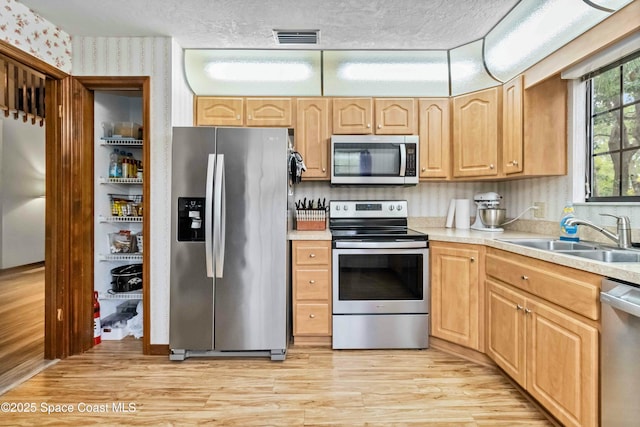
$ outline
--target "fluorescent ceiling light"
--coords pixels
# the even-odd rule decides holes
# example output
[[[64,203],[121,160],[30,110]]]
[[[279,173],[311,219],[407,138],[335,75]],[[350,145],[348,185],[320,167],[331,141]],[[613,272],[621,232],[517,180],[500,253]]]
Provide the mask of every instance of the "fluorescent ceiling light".
[[[211,62],[205,66],[205,71],[208,76],[215,80],[233,81],[260,82],[304,81],[310,78],[312,74],[312,68],[310,63],[277,61],[264,62],[250,61],[246,62],[234,61],[226,62]]]
[[[448,81],[448,68],[446,63],[377,63],[351,62],[342,64],[338,68],[338,76],[344,80],[361,81]]]

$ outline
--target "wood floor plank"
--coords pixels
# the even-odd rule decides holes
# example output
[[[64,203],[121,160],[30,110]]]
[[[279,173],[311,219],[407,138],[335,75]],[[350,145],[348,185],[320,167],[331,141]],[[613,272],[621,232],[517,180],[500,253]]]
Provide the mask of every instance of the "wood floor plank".
[[[141,355],[141,341],[127,339],[105,342],[86,353],[65,359],[0,397],[0,402],[33,402],[39,408],[36,413],[0,413],[0,425],[195,425],[199,424],[233,426],[418,426],[550,426],[541,413],[529,402],[494,368],[479,366],[437,350],[341,351],[309,347],[292,347],[285,362],[272,362],[267,359],[189,359],[183,362],[170,362],[167,357]],[[70,404],[77,410],[70,414],[40,412],[40,405]],[[78,413],[80,403],[108,407],[109,412]],[[135,413],[124,413],[113,410],[131,404],[135,409]]]

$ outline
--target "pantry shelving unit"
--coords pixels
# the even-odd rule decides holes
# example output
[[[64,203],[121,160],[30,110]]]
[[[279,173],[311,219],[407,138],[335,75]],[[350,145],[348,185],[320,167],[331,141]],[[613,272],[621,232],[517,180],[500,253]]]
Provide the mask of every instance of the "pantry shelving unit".
[[[136,123],[143,123],[142,93],[138,91],[95,91],[94,132],[95,137],[94,162],[94,290],[98,292],[102,319],[116,312],[119,305],[128,300],[143,301],[143,289],[126,292],[114,292],[112,288],[112,269],[126,265],[143,263],[142,248],[136,248],[137,235],[142,233],[145,212],[141,210],[144,187],[144,179],[137,177],[112,177],[109,170],[110,156],[114,149],[123,150],[137,160],[143,160],[144,140],[136,138],[112,136],[106,132],[104,124],[121,122]],[[126,231],[131,234],[131,252],[113,253],[114,249],[109,234]],[[135,208],[126,211],[114,208],[114,200],[132,200],[132,205],[140,206],[140,212]],[[117,339],[128,334],[110,334]]]

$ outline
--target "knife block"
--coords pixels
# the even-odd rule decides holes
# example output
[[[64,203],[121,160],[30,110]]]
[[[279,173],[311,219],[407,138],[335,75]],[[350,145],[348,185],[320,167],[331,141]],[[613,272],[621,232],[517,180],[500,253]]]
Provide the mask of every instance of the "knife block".
[[[309,210],[296,210],[296,229],[302,231],[311,231],[326,230],[326,210],[322,209],[311,209]]]

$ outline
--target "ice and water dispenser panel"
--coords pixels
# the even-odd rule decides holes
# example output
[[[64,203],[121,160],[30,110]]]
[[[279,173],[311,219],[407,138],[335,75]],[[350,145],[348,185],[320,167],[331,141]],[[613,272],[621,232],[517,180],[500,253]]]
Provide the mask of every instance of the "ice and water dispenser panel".
[[[205,198],[194,198],[178,197],[178,225],[177,240],[186,242],[205,241],[205,226],[204,222],[205,210]]]

